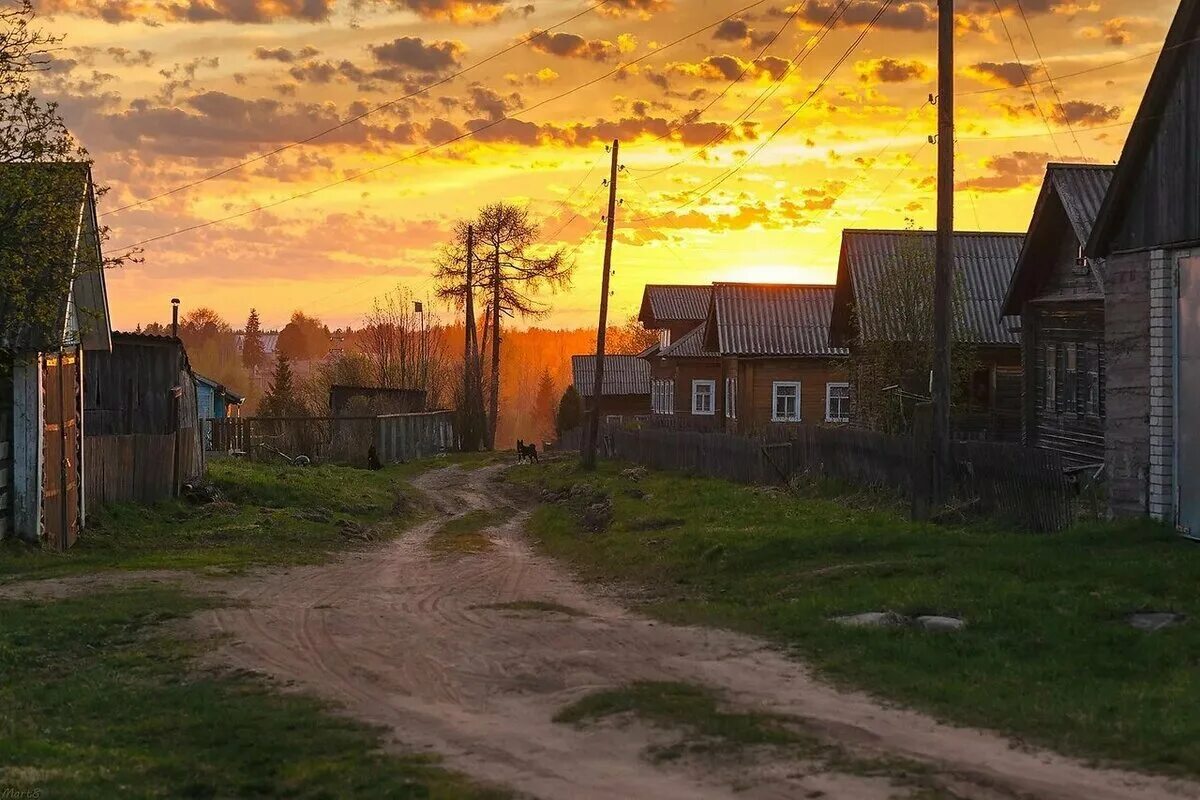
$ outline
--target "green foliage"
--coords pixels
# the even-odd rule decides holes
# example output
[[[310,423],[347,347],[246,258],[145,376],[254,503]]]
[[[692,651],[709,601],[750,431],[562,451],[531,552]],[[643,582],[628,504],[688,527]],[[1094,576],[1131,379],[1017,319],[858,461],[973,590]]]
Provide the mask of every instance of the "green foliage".
[[[560,436],[569,431],[576,429],[583,423],[583,410],[582,399],[575,387],[572,385],[567,387],[559,403],[556,419],[556,431]]]
[[[280,348],[277,353],[276,365],[268,390],[262,399],[259,409],[259,416],[280,418],[304,416],[306,412],[305,406],[296,386],[289,359]]]
[[[261,325],[257,309],[251,308],[245,327],[241,355],[242,363],[248,371],[254,372],[266,365],[266,356],[261,337]]]
[[[53,602],[4,602],[5,623],[0,629],[0,706],[5,710],[0,720],[0,784],[15,797],[94,798],[391,798],[410,800],[498,800],[508,793],[477,787],[437,766],[435,758],[385,755],[380,732],[326,711],[322,704],[297,694],[276,694],[247,676],[197,670],[194,660],[209,644],[185,642],[164,633],[160,624],[188,616],[206,603],[166,589],[133,589]]]
[[[280,332],[276,347],[279,354],[291,360],[305,361],[324,357],[330,350],[332,341],[329,329],[318,319],[306,315],[300,311],[295,311],[289,322]]]
[[[652,472],[635,486],[618,474],[625,465],[604,461],[597,473],[586,475],[565,462],[514,471],[514,480],[560,487],[586,480],[613,497],[615,522],[604,535],[583,535],[570,511],[556,505],[537,510],[530,525],[544,551],[568,561],[580,575],[605,585],[634,584],[650,601],[639,608],[670,620],[723,625],[764,635],[795,649],[823,674],[960,723],[993,728],[1067,753],[1112,759],[1143,768],[1200,775],[1200,753],[1194,735],[1200,727],[1200,672],[1194,664],[1200,645],[1199,559],[1194,548],[1165,527],[1146,521],[1083,524],[1058,536],[1031,536],[993,525],[937,526],[911,522],[894,504],[872,496],[797,497],[710,480]],[[834,616],[876,610],[961,615],[969,626],[956,634],[934,635],[914,629],[853,630],[828,622]],[[1138,610],[1174,611],[1188,615],[1185,625],[1151,634],[1128,627],[1124,616]],[[652,517],[672,517],[682,524],[666,528],[641,524]]]

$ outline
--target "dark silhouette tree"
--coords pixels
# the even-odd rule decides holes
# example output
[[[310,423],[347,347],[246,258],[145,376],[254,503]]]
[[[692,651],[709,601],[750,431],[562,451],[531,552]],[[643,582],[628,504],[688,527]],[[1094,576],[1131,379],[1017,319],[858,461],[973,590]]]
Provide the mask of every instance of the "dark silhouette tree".
[[[304,361],[322,358],[331,350],[332,340],[329,329],[317,318],[309,316],[298,310],[293,313],[288,324],[281,330],[277,343],[277,349],[290,359],[298,361]]]
[[[266,357],[261,337],[261,325],[257,310],[252,308],[246,323],[243,337],[241,357],[243,365],[253,374],[265,365]]]
[[[299,397],[289,359],[279,351],[269,388],[260,405],[260,415],[266,417],[291,417],[304,415],[303,405]]]
[[[556,419],[556,431],[560,437],[567,432],[579,428],[583,420],[583,413],[582,398],[573,385],[567,387],[559,403]]]
[[[543,372],[539,379],[534,406],[535,427],[539,440],[545,440],[549,434],[556,429],[556,422],[555,385],[548,368],[543,368]]]

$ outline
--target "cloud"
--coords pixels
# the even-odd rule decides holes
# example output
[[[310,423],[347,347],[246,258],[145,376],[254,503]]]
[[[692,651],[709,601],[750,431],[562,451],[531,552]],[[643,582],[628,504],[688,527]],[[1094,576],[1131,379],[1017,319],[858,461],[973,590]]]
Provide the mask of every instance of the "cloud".
[[[886,29],[917,32],[935,30],[937,23],[936,8],[925,2],[893,2],[874,25]],[[857,2],[849,4],[840,18],[839,24],[846,26],[863,26],[870,22],[878,12],[881,4],[877,2]],[[801,19],[813,24],[822,25],[833,16],[840,3],[833,0],[817,0],[806,4],[800,14]]]
[[[445,71],[460,65],[462,55],[467,49],[462,42],[441,40],[429,43],[418,37],[400,37],[388,43],[370,46],[369,49],[377,62],[390,66],[405,67],[428,73],[435,73]]]
[[[172,0],[102,0],[98,3],[87,0],[38,0],[38,12],[45,15],[66,14],[96,19],[115,24],[138,21],[148,24],[159,24],[165,22],[189,22],[200,23],[221,21],[242,24],[258,24],[286,20],[320,22],[329,19],[334,0],[186,0],[179,2]]]
[[[284,63],[292,63],[299,60],[310,59],[320,53],[315,47],[306,46],[296,52],[286,47],[269,48],[260,46],[255,48],[252,54],[255,59],[262,60],[272,60]]]
[[[875,82],[882,83],[902,83],[914,80],[922,80],[930,76],[930,68],[923,62],[916,59],[895,59],[888,57],[884,57],[865,61],[857,62],[855,68],[862,82],[867,83]]]
[[[1104,21],[1097,26],[1083,28],[1080,32],[1085,39],[1101,39],[1113,46],[1123,46],[1129,43],[1133,38],[1132,28],[1142,28],[1153,21],[1142,18],[1115,17]]]
[[[713,38],[722,41],[740,41],[748,39],[751,33],[751,29],[748,23],[744,20],[737,18],[726,20],[716,27],[713,33]]]
[[[980,62],[969,66],[964,70],[965,74],[983,83],[998,87],[1010,88],[1024,85],[1026,81],[1026,76],[1033,80],[1040,72],[1040,68],[1015,62]]]
[[[1076,125],[1086,127],[1094,127],[1114,122],[1120,118],[1123,110],[1120,106],[1106,106],[1088,101],[1070,100],[1062,104],[1054,104],[1047,115],[1049,119],[1060,125]],[[1033,102],[1019,105],[999,104],[999,108],[1009,119],[1018,120],[1032,118],[1040,118],[1041,115]],[[1046,111],[1046,107],[1043,103],[1042,111]]]
[[[647,20],[655,14],[673,7],[671,0],[611,0],[603,5],[597,7],[597,12],[604,15],[617,17],[630,16],[637,16]]]
[[[1044,176],[1046,164],[1055,159],[1051,154],[1043,152],[1016,151],[1006,155],[991,157],[982,162],[987,174],[957,182],[958,188],[984,192],[1004,192],[1037,184]]]
[[[479,24],[493,21],[507,11],[505,0],[390,0],[393,6],[408,10],[426,19],[454,22],[458,24]]]
[[[576,58],[603,62],[612,60],[627,50],[628,46],[624,49],[620,40],[616,43],[606,40],[588,39],[580,35],[566,32],[545,33],[536,30],[531,33],[530,48],[536,51],[565,58]]]
[[[699,62],[675,62],[665,66],[665,74],[698,79],[708,81],[733,81],[744,75],[751,78],[765,76],[775,80],[782,79],[791,63],[787,60],[774,56],[767,56],[751,62],[729,54],[709,55]],[[665,88],[668,84],[664,75],[655,78],[655,73],[648,73],[647,77]]]

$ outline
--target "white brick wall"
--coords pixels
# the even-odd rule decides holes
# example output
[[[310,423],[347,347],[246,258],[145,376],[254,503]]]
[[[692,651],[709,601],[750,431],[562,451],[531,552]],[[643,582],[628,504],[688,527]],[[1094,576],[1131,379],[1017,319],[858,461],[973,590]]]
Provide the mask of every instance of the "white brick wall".
[[[1176,516],[1174,410],[1175,385],[1174,381],[1177,301],[1177,261],[1200,251],[1179,251],[1154,251],[1150,263],[1150,435],[1149,510],[1152,517],[1174,522]]]

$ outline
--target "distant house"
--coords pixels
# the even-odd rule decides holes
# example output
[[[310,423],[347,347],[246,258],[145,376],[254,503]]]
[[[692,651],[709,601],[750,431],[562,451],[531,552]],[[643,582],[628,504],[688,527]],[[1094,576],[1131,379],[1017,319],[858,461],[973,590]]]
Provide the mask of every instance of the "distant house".
[[[1200,146],[1200,45],[1200,0],[1185,0],[1180,5],[1093,228],[1084,255],[1104,260],[1105,364],[1105,450],[1111,512],[1118,514],[1147,514],[1173,524],[1191,536],[1200,535],[1200,389]]]
[[[650,365],[636,355],[606,355],[604,361],[605,370],[601,395],[601,412],[606,417],[627,417],[644,416],[650,414]],[[574,387],[581,397],[586,414],[594,407],[595,355],[575,355],[571,357]]]
[[[92,355],[84,365],[84,427],[86,431],[88,495],[94,503],[122,501],[153,502],[177,495],[184,483],[202,478],[205,465],[197,403],[197,385],[182,341],[170,336],[114,332],[112,352]]]
[[[1104,426],[1104,260],[1087,258],[1083,252],[1113,175],[1114,167],[1080,164],[1049,164],[1033,216],[1001,313],[1021,319],[1023,378],[1023,424],[1025,444],[1060,452],[1068,462],[1082,466],[1105,463]]]
[[[710,285],[652,285],[645,286],[638,319],[647,330],[657,331],[660,338],[660,347],[665,349],[705,321],[708,314],[712,289]]]
[[[21,259],[20,280],[0,291],[0,538],[13,537],[55,549],[66,549],[74,543],[86,520],[85,468],[81,389],[85,354],[110,351],[110,322],[91,172],[87,164],[24,164],[0,165],[0,216],[6,228],[4,259]]]
[[[1005,319],[1001,311],[1022,247],[1024,233],[955,233],[955,272],[959,306],[955,340],[972,344],[978,364],[966,386],[959,387],[967,403],[955,413],[959,434],[1004,439],[1018,439],[1021,434],[1021,342],[1016,319]],[[930,231],[890,230],[845,230],[843,236],[831,322],[831,334],[834,345],[850,347],[851,352],[871,342],[898,342],[898,320],[892,302],[884,296],[889,276],[905,258],[935,258],[935,234]],[[928,394],[928,378],[918,375],[916,394]],[[861,390],[861,376],[850,375],[852,397]]]
[[[194,373],[197,409],[197,414],[203,433],[205,449],[211,449],[213,438],[212,426],[214,421],[240,415],[240,406],[246,401],[244,397],[228,389],[218,382],[198,373]]]

